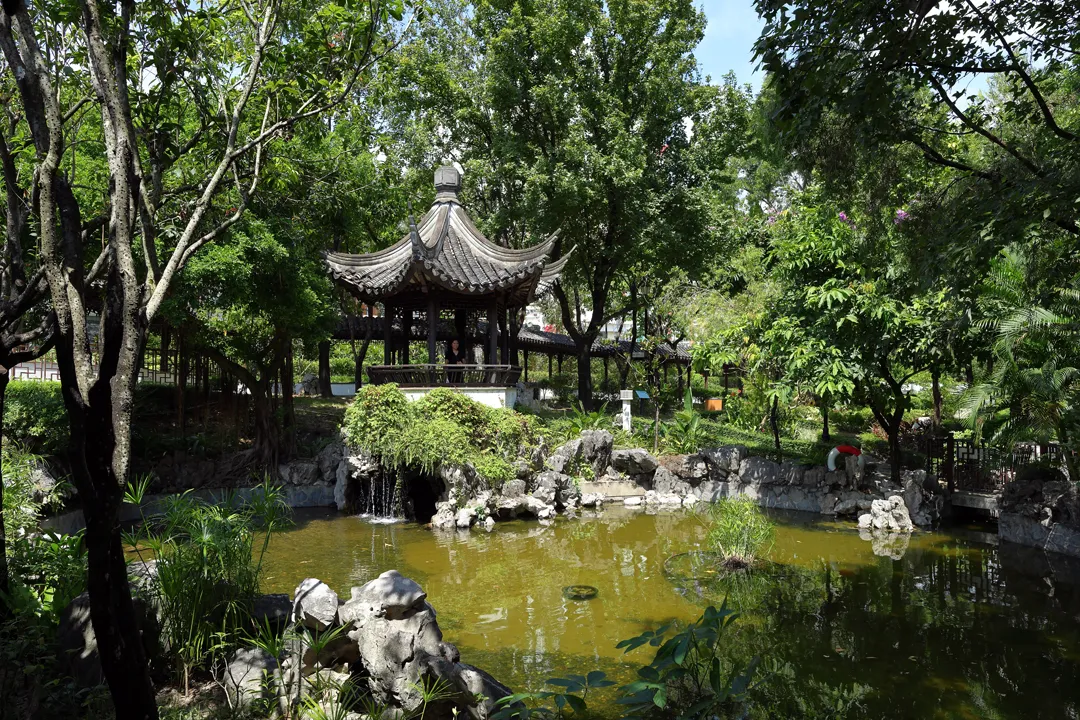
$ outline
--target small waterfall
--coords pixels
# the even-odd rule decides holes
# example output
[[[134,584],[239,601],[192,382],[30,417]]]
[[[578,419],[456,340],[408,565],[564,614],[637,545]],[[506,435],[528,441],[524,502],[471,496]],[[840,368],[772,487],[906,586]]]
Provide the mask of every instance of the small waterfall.
[[[374,523],[388,523],[399,522],[403,520],[402,504],[400,487],[401,483],[400,474],[396,472],[393,476],[381,475],[361,484],[359,495],[356,504],[360,517]]]

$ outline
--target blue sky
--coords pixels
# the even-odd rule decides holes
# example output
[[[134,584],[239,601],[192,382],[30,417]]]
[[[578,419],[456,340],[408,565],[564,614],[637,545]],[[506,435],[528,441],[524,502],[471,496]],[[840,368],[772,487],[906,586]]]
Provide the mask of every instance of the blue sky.
[[[730,70],[734,70],[739,83],[749,82],[757,89],[760,85],[761,73],[753,70],[755,64],[752,59],[752,47],[763,24],[755,12],[752,0],[701,0],[700,5],[704,10],[708,23],[704,39],[695,53],[705,75],[711,75],[714,82]]]

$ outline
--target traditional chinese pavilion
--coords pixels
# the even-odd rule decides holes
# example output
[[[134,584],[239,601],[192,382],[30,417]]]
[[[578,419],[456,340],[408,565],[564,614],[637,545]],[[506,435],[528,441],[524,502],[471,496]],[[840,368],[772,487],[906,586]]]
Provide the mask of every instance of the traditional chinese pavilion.
[[[516,334],[512,320],[518,311],[552,286],[565,266],[569,255],[550,262],[556,234],[530,249],[507,249],[488,240],[476,227],[459,202],[461,175],[454,167],[440,167],[435,174],[436,197],[431,207],[418,223],[411,220],[409,233],[388,249],[366,254],[329,253],[326,258],[331,278],[367,306],[382,305],[384,364],[367,367],[372,384],[395,382],[417,397],[429,388],[450,385],[459,387],[489,405],[513,406],[521,368],[516,365]],[[409,341],[414,338],[427,338],[427,364],[409,364]],[[468,359],[465,364],[445,364],[445,350],[455,338]]]

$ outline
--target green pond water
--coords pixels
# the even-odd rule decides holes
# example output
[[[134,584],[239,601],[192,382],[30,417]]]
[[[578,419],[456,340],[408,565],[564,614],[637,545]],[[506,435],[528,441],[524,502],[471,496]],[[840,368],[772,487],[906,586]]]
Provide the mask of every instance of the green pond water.
[[[727,641],[735,658],[759,654],[775,668],[789,668],[764,687],[790,705],[793,695],[819,703],[832,702],[831,687],[862,685],[863,718],[1077,718],[1080,711],[1080,569],[1063,559],[1012,546],[994,547],[992,535],[966,530],[914,534],[906,547],[876,548],[847,525],[824,522],[816,516],[774,515],[779,527],[768,567],[749,576],[717,577],[696,555],[705,530],[691,514],[648,514],[615,508],[595,517],[560,519],[549,527],[527,521],[500,523],[493,533],[434,533],[415,524],[374,524],[328,511],[296,511],[296,526],[273,541],[266,564],[264,591],[290,593],[304,577],[318,577],[343,595],[388,569],[396,569],[421,583],[437,613],[445,639],[457,645],[464,661],[482,667],[516,690],[542,689],[547,678],[599,669],[625,683],[650,659],[647,647],[624,655],[617,642],[671,621],[692,621],[724,598],[742,613]],[[594,585],[600,593],[590,601],[565,600],[562,589],[574,584]],[[589,704],[614,717],[609,694]]]

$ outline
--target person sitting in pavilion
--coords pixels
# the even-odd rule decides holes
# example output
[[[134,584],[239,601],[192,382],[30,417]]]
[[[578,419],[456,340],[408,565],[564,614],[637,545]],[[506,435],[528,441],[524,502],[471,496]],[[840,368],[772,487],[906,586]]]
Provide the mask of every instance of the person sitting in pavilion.
[[[446,363],[448,366],[459,365],[464,365],[468,363],[468,355],[466,351],[461,348],[459,340],[455,338],[448,345],[446,351]],[[464,373],[460,370],[447,370],[448,381],[452,384],[461,383]]]

